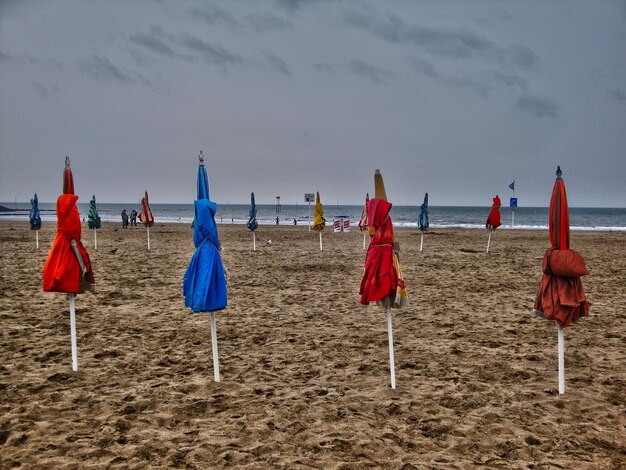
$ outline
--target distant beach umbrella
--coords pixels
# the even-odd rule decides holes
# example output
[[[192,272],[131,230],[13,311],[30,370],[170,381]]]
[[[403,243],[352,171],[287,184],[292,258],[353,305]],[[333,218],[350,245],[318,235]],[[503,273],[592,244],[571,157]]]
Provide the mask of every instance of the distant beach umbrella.
[[[568,207],[565,187],[560,167],[557,167],[557,176],[553,189],[549,212],[549,232],[551,247],[545,252],[542,268],[543,273],[537,292],[534,308],[535,313],[548,320],[555,320],[558,325],[559,379],[559,393],[564,394],[565,390],[564,367],[564,328],[570,326],[580,318],[588,314],[589,307],[580,278],[588,274],[583,257],[578,252],[569,249],[569,238],[570,232]]]
[[[150,207],[148,194],[146,189],[144,196],[140,201],[142,208],[142,212],[138,216],[141,222],[146,226],[147,232],[147,243],[148,251],[150,251],[150,228],[154,223],[154,218]]]
[[[95,290],[95,282],[89,256],[81,242],[81,225],[79,213],[76,204],[78,197],[74,193],[73,176],[71,171],[69,157],[66,157],[64,175],[64,193],[58,198],[56,206],[57,221],[57,234],[43,268],[43,290],[49,292],[60,292],[69,294],[71,336],[72,358],[72,368],[75,372],[78,368],[75,313],[75,295],[82,292]]]
[[[367,248],[366,247],[366,235],[368,228],[367,210],[370,198],[369,197],[369,193],[366,193],[365,203],[360,219],[358,226],[359,226],[359,230],[364,232],[363,235],[363,249]]]
[[[408,305],[408,299],[405,283],[396,250],[396,245],[392,222],[389,213],[393,205],[387,201],[384,184],[380,170],[375,171],[375,197],[368,202],[368,222],[371,239],[366,258],[364,273],[360,286],[361,304],[367,305],[372,301],[387,308],[388,333],[390,360],[391,382],[392,388],[396,389],[395,372],[395,364],[393,342],[393,331],[391,311],[392,306],[399,308]]]
[[[255,231],[258,227],[258,223],[256,219],[256,214],[257,212],[254,193],[252,191],[251,196],[251,203],[249,215],[247,223],[247,226],[250,231],[252,231],[253,237],[253,251],[257,250],[256,249],[256,242]]]
[[[320,250],[323,250],[322,233],[325,226],[326,220],[323,216],[324,212],[323,210],[323,206],[320,199],[319,190],[316,194],[316,200],[314,212],[313,230],[319,232]]]
[[[97,229],[101,229],[101,219],[97,211],[96,200],[95,195],[93,195],[89,203],[88,222],[88,227],[94,231],[94,247],[97,251]]]
[[[31,200],[30,199],[31,205],[31,209],[29,217],[30,225],[31,230],[35,230],[36,236],[36,248],[39,249],[39,231],[41,227],[41,221],[40,212],[38,206],[38,198],[36,192]]]
[[[500,212],[501,200],[497,194],[493,199],[492,208],[487,218],[486,227],[489,233],[487,247],[486,253],[490,252],[489,251],[491,236],[492,232],[496,230],[501,224]]]
[[[420,253],[423,249],[423,245],[424,233],[429,227],[428,206],[428,193],[425,193],[424,201],[421,206],[420,213],[418,217],[418,227],[421,232]]]
[[[202,153],[199,158],[198,180],[202,179],[207,182],[206,186],[198,184],[198,199],[194,200],[195,218],[193,240],[196,248],[183,278],[183,292],[186,306],[192,309],[194,313],[210,312],[213,361],[214,365],[214,377],[216,382],[220,382],[215,312],[227,307],[227,290],[225,274],[220,254],[220,244],[216,225],[214,217],[217,210],[217,204],[209,200],[208,185],[208,179]]]

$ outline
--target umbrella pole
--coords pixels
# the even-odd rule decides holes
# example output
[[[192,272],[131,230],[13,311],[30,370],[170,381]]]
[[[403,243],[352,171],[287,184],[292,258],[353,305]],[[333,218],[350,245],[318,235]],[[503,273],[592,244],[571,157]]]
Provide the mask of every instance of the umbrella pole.
[[[323,249],[322,237],[322,233],[320,230],[319,235],[320,247],[320,251],[324,250]]]
[[[73,293],[69,293],[69,298],[70,319],[71,337],[71,344],[72,366],[72,371],[78,371],[77,352],[76,326],[75,315],[75,297]]]
[[[97,230],[98,229],[94,228],[94,245],[96,251],[97,249]]]
[[[36,248],[39,249],[39,235],[38,237],[39,230],[34,231],[36,232]]]
[[[214,371],[214,378],[215,382],[220,382],[219,364],[218,355],[218,349],[216,329],[216,316],[215,312],[211,312],[211,331],[212,351]]]
[[[148,251],[150,251],[150,235],[149,226],[147,226],[147,243]]]
[[[255,233],[253,230],[252,234],[253,232],[253,251],[256,251],[256,240]]]
[[[363,237],[363,248],[365,251],[366,247],[366,233],[364,230]]]
[[[559,394],[561,395],[565,393],[565,383],[564,350],[564,329],[559,324],[558,329],[558,360],[559,382]]]
[[[422,231],[421,235],[420,250],[421,253],[423,250],[423,246],[424,234]]]
[[[489,250],[491,237],[492,232],[490,230],[489,232],[488,241],[487,245],[487,249],[486,251],[488,254]]]
[[[395,370],[394,346],[393,343],[393,330],[391,310],[391,304],[392,300],[390,295],[387,298],[387,312],[388,334],[389,350],[390,362],[391,384],[391,389],[396,389]]]

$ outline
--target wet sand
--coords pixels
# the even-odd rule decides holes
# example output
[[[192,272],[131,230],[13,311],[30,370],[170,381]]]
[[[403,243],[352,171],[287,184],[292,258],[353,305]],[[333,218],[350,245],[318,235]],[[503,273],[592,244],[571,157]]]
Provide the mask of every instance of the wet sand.
[[[78,372],[71,371],[68,303],[65,295],[41,292],[41,270],[55,233],[54,224],[44,223],[38,252],[27,222],[0,222],[0,468],[292,468],[296,469],[427,468],[626,468],[626,233],[572,232],[572,247],[583,254],[591,274],[582,280],[591,305],[590,315],[566,330],[566,396],[558,396],[556,326],[531,314],[544,252],[549,243],[547,231],[499,231],[494,234],[489,254],[485,253],[487,233],[479,230],[434,230],[426,234],[423,253],[419,253],[420,235],[414,230],[396,230],[411,306],[393,312],[398,389],[389,388],[388,348],[385,311],[378,306],[361,307],[358,292],[364,256],[361,233],[324,233],[324,251],[320,253],[317,235],[303,227],[259,227],[256,252],[252,252],[252,236],[242,225],[220,225],[224,263],[229,273],[229,307],[218,314],[217,328],[222,383],[213,383],[209,315],[191,313],[184,307],[181,289],[182,277],[193,251],[192,232],[187,225],[157,225],[151,229],[152,252],[147,252],[145,229],[124,230],[111,223],[98,232],[98,251],[93,250],[93,232],[84,229],[83,240],[93,260],[98,292],[77,297]]]

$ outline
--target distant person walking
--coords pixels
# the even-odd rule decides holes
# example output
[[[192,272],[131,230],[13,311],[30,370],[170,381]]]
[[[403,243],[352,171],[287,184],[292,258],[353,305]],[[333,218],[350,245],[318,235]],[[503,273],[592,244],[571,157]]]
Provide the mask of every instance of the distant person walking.
[[[137,216],[138,214],[136,210],[132,208],[130,216],[131,227],[137,227]]]
[[[279,217],[277,216],[275,220],[276,220],[276,225],[279,225]]]
[[[295,217],[293,220],[293,225],[297,225],[297,220]]]
[[[122,222],[123,228],[124,229],[128,228],[129,220],[129,218],[126,209],[123,209],[121,213]]]

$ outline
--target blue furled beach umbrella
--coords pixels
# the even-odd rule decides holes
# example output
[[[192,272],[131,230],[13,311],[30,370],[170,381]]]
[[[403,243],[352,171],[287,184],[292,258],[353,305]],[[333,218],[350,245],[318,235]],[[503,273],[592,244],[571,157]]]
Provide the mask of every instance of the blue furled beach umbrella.
[[[31,210],[29,218],[30,218],[30,226],[31,230],[36,230],[36,248],[39,249],[39,241],[38,232],[41,227],[41,221],[40,212],[38,208],[38,198],[36,192],[31,200]]]
[[[214,217],[217,209],[217,204],[209,200],[209,188],[203,153],[200,151],[197,188],[197,198],[194,202],[195,210],[195,218],[193,239],[196,248],[183,278],[183,291],[186,306],[192,309],[194,313],[211,312],[211,334],[215,381],[220,382],[217,342],[215,312],[224,309],[227,305],[227,291],[225,273],[220,254],[220,244],[216,225]]]
[[[253,251],[257,250],[256,249],[256,242],[255,231],[258,227],[258,223],[256,219],[256,215],[257,209],[256,211],[255,197],[253,191],[251,194],[251,205],[248,219],[247,224],[248,229],[253,232]]]
[[[421,204],[421,209],[420,213],[418,217],[418,229],[422,232],[421,236],[420,251],[421,252],[423,248],[423,242],[424,232],[429,228],[428,207],[428,193],[425,193],[424,201],[422,205]]]

